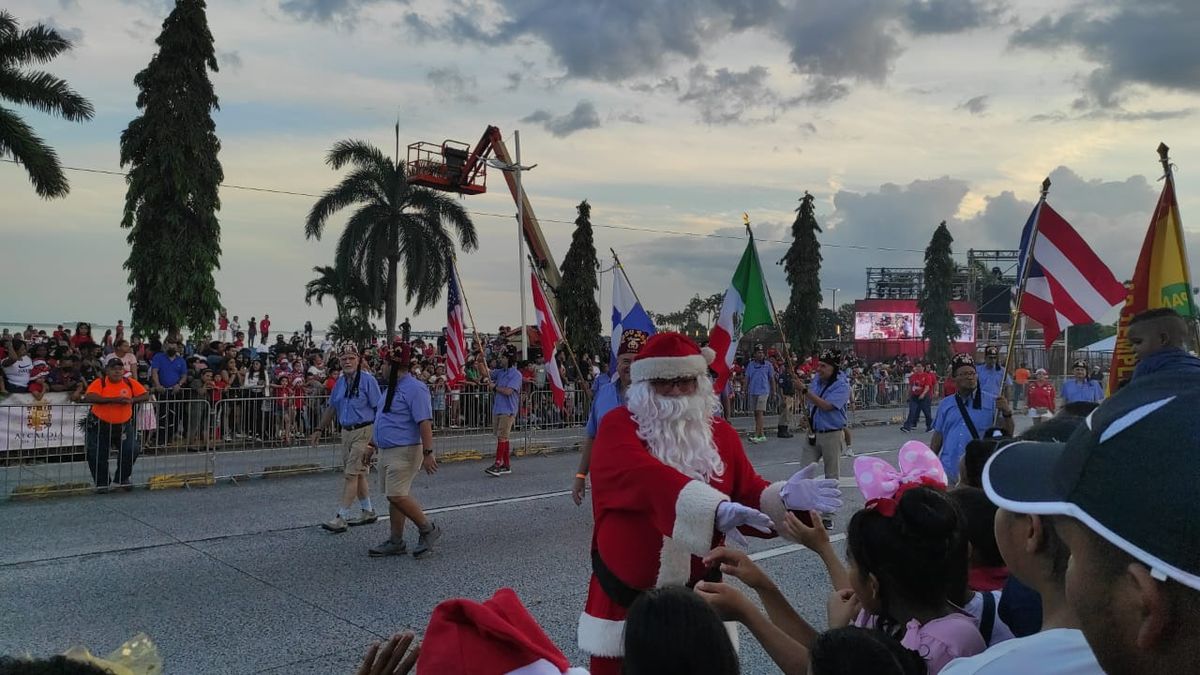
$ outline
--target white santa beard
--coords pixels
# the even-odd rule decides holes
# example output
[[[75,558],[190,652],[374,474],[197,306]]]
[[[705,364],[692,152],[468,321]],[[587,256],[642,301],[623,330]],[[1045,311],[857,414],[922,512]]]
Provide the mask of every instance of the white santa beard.
[[[632,383],[628,393],[627,405],[638,427],[637,436],[647,444],[652,455],[665,464],[692,478],[707,482],[723,473],[725,468],[713,441],[712,420],[717,400],[707,376],[699,379],[696,392],[686,396],[667,397],[656,394],[649,382]]]

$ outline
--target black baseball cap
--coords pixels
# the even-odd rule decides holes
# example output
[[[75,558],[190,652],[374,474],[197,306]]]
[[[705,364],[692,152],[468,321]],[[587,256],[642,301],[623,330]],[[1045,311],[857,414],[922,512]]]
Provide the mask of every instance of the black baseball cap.
[[[1065,443],[1019,441],[1004,446],[987,461],[983,474],[984,490],[998,507],[1017,513],[1071,516],[1104,539],[1149,567],[1158,580],[1170,579],[1200,591],[1200,521],[1196,508],[1196,481],[1200,474],[1200,428],[1195,423],[1195,411],[1200,408],[1200,378],[1193,374],[1163,372],[1137,378],[1093,411]]]

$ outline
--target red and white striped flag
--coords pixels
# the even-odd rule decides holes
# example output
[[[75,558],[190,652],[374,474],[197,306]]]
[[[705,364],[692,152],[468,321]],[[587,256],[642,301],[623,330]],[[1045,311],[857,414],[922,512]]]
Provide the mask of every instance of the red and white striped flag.
[[[1046,347],[1050,346],[1065,327],[1098,321],[1125,298],[1124,287],[1069,223],[1046,203],[1042,202],[1036,206],[1023,231],[1020,257],[1022,264],[1018,279],[1023,275],[1024,265],[1030,265],[1020,311],[1043,326]],[[1031,255],[1028,249],[1035,228],[1038,235]]]
[[[447,297],[447,330],[446,355],[448,387],[455,388],[465,382],[465,365],[468,355],[465,339],[464,318],[464,308],[462,300],[462,295],[458,287],[456,270],[451,266]]]
[[[565,392],[556,358],[557,345],[561,339],[561,332],[549,307],[548,303],[535,273],[531,273],[532,292],[537,324],[541,339],[541,347],[544,358],[546,371],[553,393],[554,402],[559,409],[563,409],[565,405]]]

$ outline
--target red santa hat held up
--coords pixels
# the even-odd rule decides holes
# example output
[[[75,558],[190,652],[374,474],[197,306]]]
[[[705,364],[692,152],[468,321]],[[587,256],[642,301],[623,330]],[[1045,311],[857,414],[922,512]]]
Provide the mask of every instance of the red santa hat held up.
[[[528,612],[512,589],[502,588],[490,599],[482,603],[461,598],[444,601],[434,609],[422,646],[416,669],[417,675],[586,675],[586,670],[571,667],[561,651],[549,639],[533,617]]]
[[[709,364],[715,359],[715,352],[707,347],[702,349],[691,339],[679,333],[671,332],[656,333],[646,341],[631,366],[631,378],[633,382],[639,382],[657,379],[674,379],[688,377],[698,377],[707,373]]]

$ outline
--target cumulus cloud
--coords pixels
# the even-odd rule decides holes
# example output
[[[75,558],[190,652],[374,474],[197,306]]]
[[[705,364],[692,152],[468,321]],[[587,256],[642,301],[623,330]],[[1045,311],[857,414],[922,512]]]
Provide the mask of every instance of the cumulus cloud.
[[[955,110],[963,110],[973,115],[981,115],[986,112],[989,106],[989,95],[981,95],[970,98],[956,106]]]
[[[578,131],[600,127],[600,118],[594,104],[589,101],[580,101],[571,112],[556,116],[544,109],[540,109],[520,120],[522,122],[539,124],[553,135],[557,137],[565,137]]]
[[[694,62],[705,57],[707,47],[733,34],[752,29],[765,33],[790,51],[790,62],[797,72],[812,78],[813,89],[803,101],[818,103],[842,98],[848,91],[847,81],[884,83],[902,50],[901,37],[961,32],[995,24],[1005,11],[1001,0],[810,0],[802,3],[779,0],[663,0],[655,3],[642,0],[611,0],[602,4],[549,0],[493,0],[500,18],[474,4],[435,19],[412,12],[404,21],[418,33],[447,39],[501,43],[531,38],[544,42],[570,77],[614,82],[662,74],[668,65],[680,61]],[[642,83],[633,86],[641,90],[671,85],[666,78],[654,84]]]
[[[360,12],[365,6],[377,3],[382,0],[282,0],[279,5],[283,12],[298,20],[320,23],[338,23],[347,24],[352,23],[357,19]],[[404,2],[407,0],[394,0],[398,2]]]
[[[773,121],[779,110],[794,105],[796,100],[786,100],[767,84],[768,70],[761,66],[753,66],[742,72],[721,68],[711,71],[704,65],[698,64],[688,72],[686,90],[679,98],[680,102],[692,104],[697,108],[704,123],[713,125],[746,124]]]
[[[1057,17],[1046,16],[1015,33],[1011,39],[1012,46],[1047,51],[1054,51],[1067,48],[1078,50],[1086,60],[1098,66],[1085,77],[1084,90],[1088,102],[1102,108],[1119,108],[1133,85],[1143,85],[1189,92],[1200,92],[1200,42],[1194,38],[1200,22],[1200,4],[1192,0],[1114,0],[1093,8],[1077,7]]]
[[[479,102],[479,98],[475,92],[478,90],[478,82],[474,76],[465,76],[457,66],[433,68],[426,73],[426,80],[441,99],[473,104]]]

